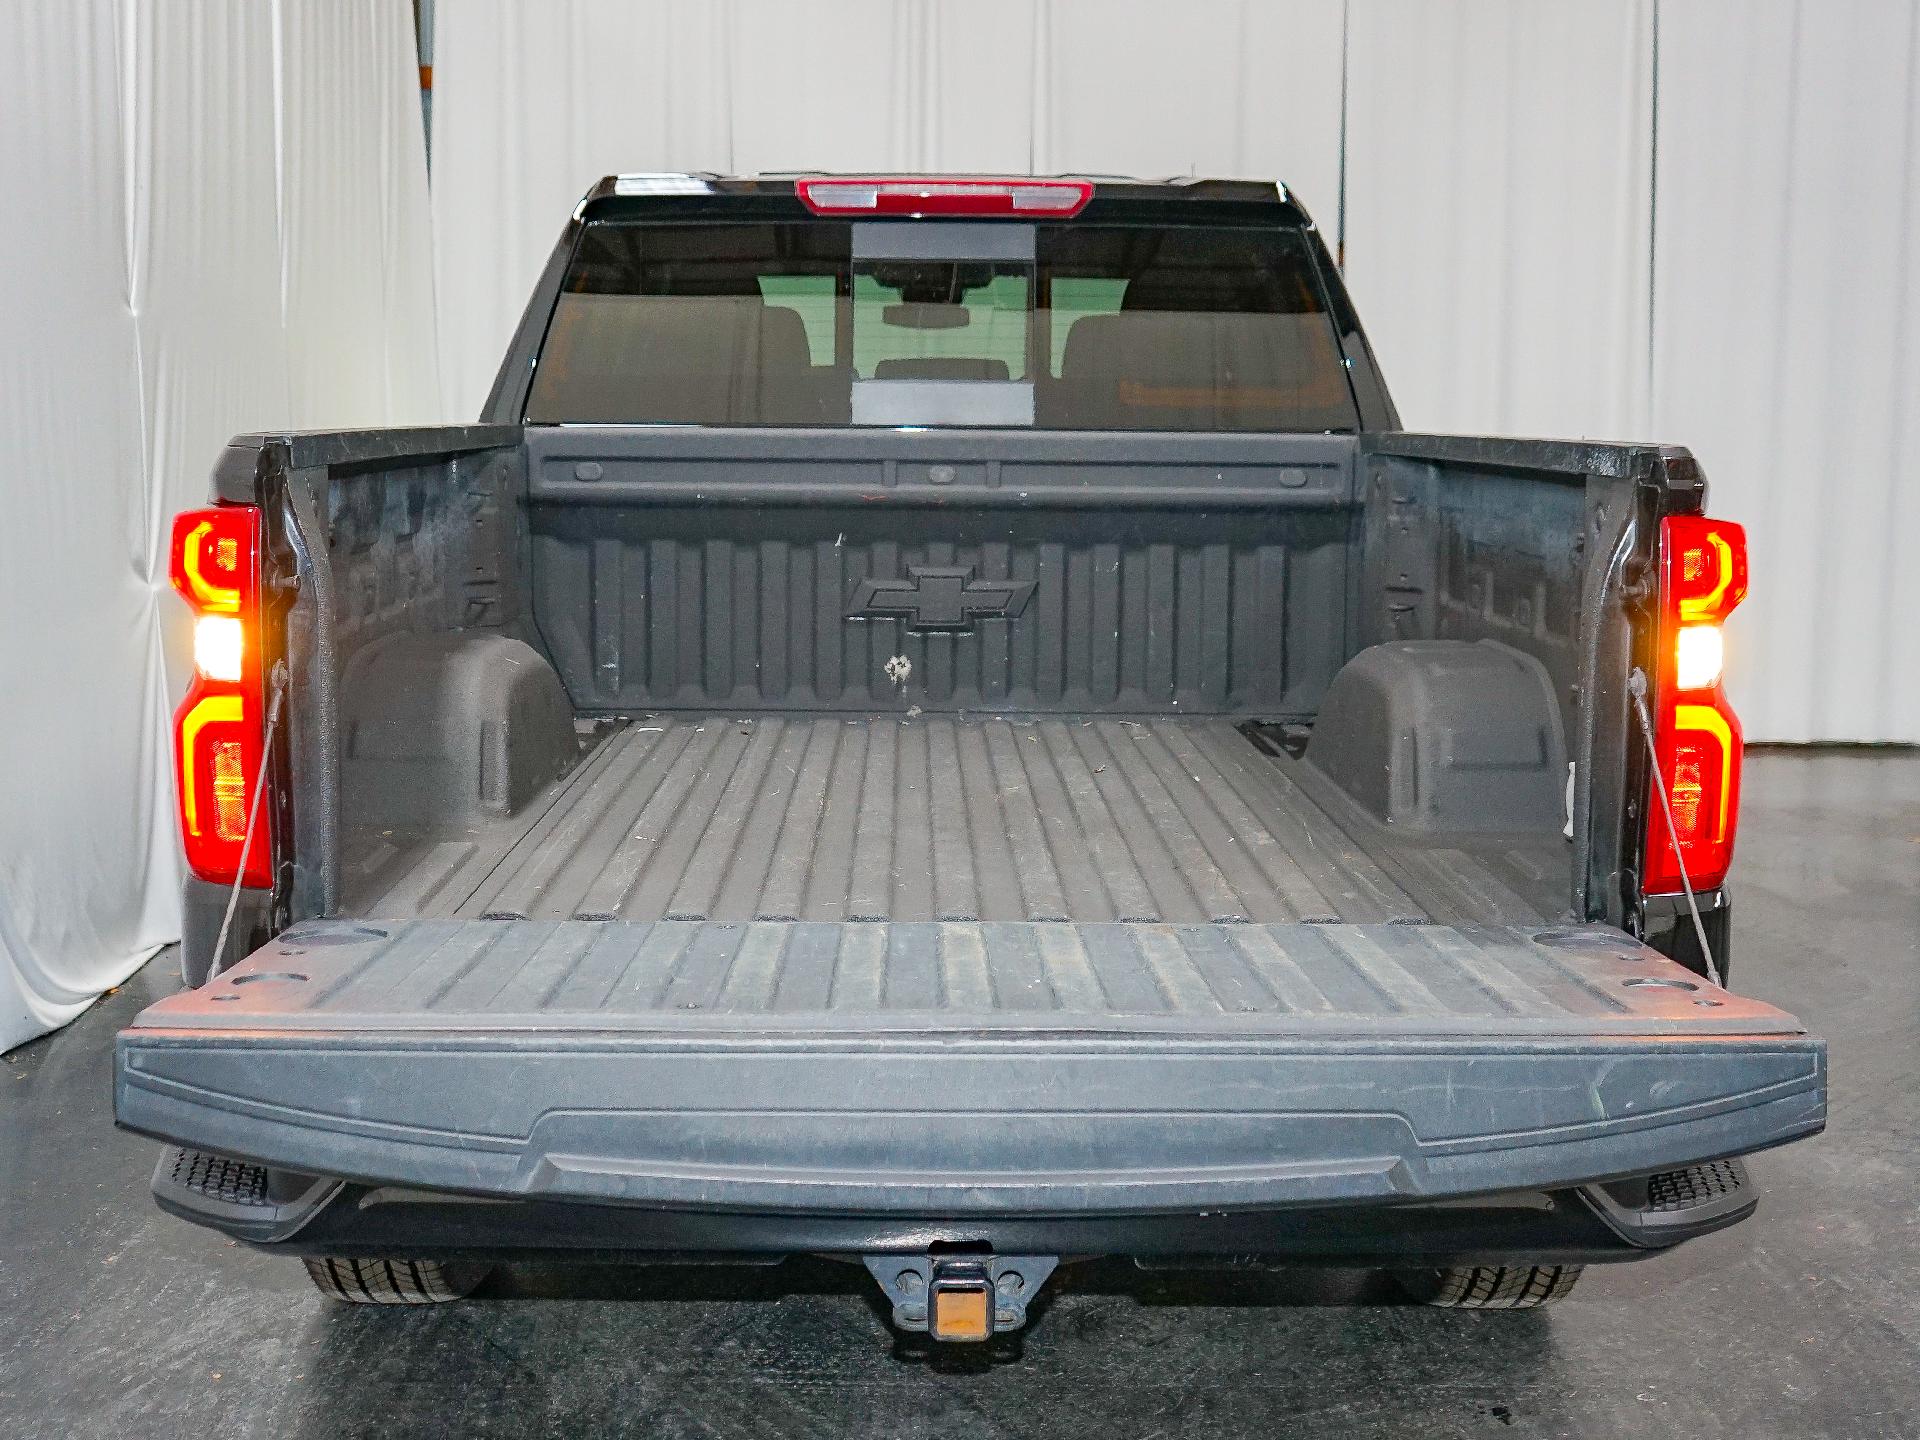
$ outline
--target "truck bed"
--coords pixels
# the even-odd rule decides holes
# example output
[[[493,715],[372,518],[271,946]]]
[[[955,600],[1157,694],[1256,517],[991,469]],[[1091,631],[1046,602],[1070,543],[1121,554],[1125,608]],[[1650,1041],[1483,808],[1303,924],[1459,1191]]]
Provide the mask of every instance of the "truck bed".
[[[923,1250],[929,1237],[1130,1253],[1207,1243],[1258,1254],[1291,1220],[1210,1237],[1150,1220],[1530,1195],[1513,1213],[1564,1213],[1543,1193],[1681,1170],[1812,1134],[1824,1123],[1825,1047],[1790,1016],[1707,982],[1599,919],[1618,899],[1618,819],[1633,777],[1596,763],[1563,837],[1563,767],[1601,743],[1579,698],[1628,666],[1606,647],[1602,577],[1573,539],[1626,507],[1641,458],[1591,450],[1376,453],[1343,436],[1094,436],[559,427],[435,468],[353,452],[309,526],[331,581],[299,592],[338,661],[294,694],[292,924],[202,986],[154,1005],[119,1037],[116,1112],[122,1124],[194,1151],[384,1194],[452,1193],[538,1207],[522,1238],[572,1233],[597,1206],[614,1249],[632,1236],[625,1214],[700,1216],[690,1249]],[[876,578],[933,602],[965,578],[1032,587],[1025,610],[930,632],[860,600]],[[1050,1227],[1065,1216],[1142,1223],[1095,1239]],[[333,1253],[426,1253],[335,1233]],[[1311,720],[1320,763],[1279,743]],[[1505,805],[1441,803],[1429,780]],[[248,1235],[285,1240],[292,1212]]]
[[[352,837],[346,868],[346,913],[371,917],[486,917],[552,920],[1347,923],[1535,925],[1565,911],[1565,859],[1556,836],[1449,837],[1436,845],[1388,832],[1308,767],[1221,718],[796,716],[660,716],[638,720],[608,734],[566,779],[520,815],[459,836],[410,837],[366,831]]]

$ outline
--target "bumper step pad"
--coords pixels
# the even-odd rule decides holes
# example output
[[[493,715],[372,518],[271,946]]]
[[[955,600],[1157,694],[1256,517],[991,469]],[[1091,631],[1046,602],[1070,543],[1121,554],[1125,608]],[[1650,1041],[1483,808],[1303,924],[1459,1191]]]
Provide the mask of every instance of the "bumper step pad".
[[[1723,1203],[1743,1190],[1747,1184],[1745,1169],[1738,1160],[1724,1160],[1656,1174],[1648,1179],[1648,1209],[1662,1213],[1680,1213]]]
[[[343,1187],[339,1180],[267,1167],[192,1148],[171,1145],[163,1151],[150,1185],[161,1208],[199,1223],[214,1223],[228,1234],[258,1243],[278,1241],[298,1230]]]

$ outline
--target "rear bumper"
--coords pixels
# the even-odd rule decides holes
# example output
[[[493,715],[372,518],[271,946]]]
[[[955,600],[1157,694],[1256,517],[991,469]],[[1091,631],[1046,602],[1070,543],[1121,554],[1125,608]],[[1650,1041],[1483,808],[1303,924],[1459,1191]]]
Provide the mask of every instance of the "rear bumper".
[[[1128,1255],[1144,1261],[1254,1256],[1300,1263],[1412,1267],[1496,1263],[1524,1257],[1531,1263],[1598,1263],[1639,1258],[1738,1222],[1753,1213],[1758,1198],[1741,1162],[1730,1160],[1650,1177],[1565,1190],[1516,1192],[1433,1203],[1160,1214],[946,1218],[701,1211],[538,1200],[488,1199],[356,1184],[277,1171],[169,1147],[156,1170],[152,1189],[161,1209],[269,1252],[302,1255],[401,1255],[418,1258],[638,1261],[683,1258],[763,1259],[802,1253],[863,1257],[890,1253],[923,1254],[943,1246],[1044,1255]]]

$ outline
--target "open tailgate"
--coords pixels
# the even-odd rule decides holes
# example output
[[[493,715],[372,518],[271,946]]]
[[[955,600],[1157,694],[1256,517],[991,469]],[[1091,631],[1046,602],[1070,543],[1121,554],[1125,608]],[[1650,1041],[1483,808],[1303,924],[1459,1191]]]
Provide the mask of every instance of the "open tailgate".
[[[1825,1046],[1788,1014],[1712,986],[1614,929],[1318,924],[833,923],[514,920],[307,921],[209,985],[155,1003],[118,1037],[115,1108],[121,1125],[180,1144],[308,1173],[469,1193],[790,1212],[947,1215],[1112,1213],[1407,1200],[1568,1185],[1750,1152],[1819,1131],[1825,1118]]]

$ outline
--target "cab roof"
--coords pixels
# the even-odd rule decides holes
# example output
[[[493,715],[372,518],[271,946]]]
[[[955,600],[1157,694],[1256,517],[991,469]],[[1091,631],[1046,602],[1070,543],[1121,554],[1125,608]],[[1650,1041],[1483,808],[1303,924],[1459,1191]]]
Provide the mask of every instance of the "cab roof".
[[[801,200],[798,182],[805,180],[859,181],[869,179],[959,184],[974,181],[1080,182],[1091,186],[1091,198],[1074,220],[1139,222],[1156,218],[1168,223],[1232,221],[1270,225],[1311,225],[1311,218],[1280,182],[1194,177],[1145,178],[1091,174],[1028,176],[913,173],[787,172],[734,176],[702,171],[631,173],[605,176],[586,193],[574,215],[579,220],[663,218],[807,219],[815,214]],[[1010,218],[1043,221],[1066,218],[1038,213]]]

